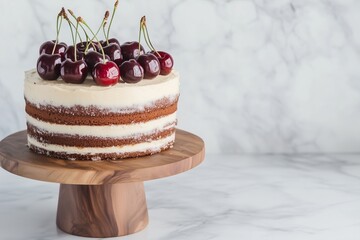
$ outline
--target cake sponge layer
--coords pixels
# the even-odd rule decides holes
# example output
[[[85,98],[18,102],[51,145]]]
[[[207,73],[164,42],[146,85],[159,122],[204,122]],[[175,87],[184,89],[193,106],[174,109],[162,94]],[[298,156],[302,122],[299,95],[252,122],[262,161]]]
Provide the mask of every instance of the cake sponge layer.
[[[177,122],[176,116],[179,93],[179,74],[174,71],[167,76],[159,76],[151,80],[144,80],[134,84],[119,83],[108,87],[97,86],[91,79],[86,79],[85,84],[68,84],[61,80],[49,81],[44,81],[37,74],[35,70],[26,72],[25,87],[25,94],[28,145],[31,150],[40,154],[45,154],[51,157],[73,160],[110,160],[148,155],[156,153],[172,147],[175,140],[175,129]]]

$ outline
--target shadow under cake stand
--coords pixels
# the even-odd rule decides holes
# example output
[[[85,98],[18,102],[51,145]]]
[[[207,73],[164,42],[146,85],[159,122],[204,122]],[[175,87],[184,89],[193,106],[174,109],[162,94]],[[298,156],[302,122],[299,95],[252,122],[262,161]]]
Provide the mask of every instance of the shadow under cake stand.
[[[87,237],[111,237],[128,235],[144,229],[148,223],[148,214],[143,181],[170,176],[192,169],[203,161],[205,152],[204,143],[200,137],[185,131],[177,129],[174,147],[168,150],[150,156],[112,161],[73,161],[57,159],[34,153],[27,148],[26,130],[10,135],[0,142],[0,163],[2,168],[14,174],[28,178],[50,182],[60,183],[60,187],[56,222],[58,227],[65,232],[75,235]]]

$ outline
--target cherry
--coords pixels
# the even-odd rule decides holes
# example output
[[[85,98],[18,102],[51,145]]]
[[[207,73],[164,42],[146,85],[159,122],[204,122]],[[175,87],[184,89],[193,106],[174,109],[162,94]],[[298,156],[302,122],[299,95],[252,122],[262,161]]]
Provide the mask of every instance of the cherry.
[[[102,43],[103,45],[103,41],[101,39],[100,42],[98,42],[92,41],[92,42],[89,46],[89,50],[92,51],[96,51],[100,53],[101,53],[101,50],[100,45],[102,46],[103,46]],[[91,49],[90,47],[91,45]],[[89,52],[88,50],[87,52]]]
[[[39,50],[39,55],[41,55],[43,53],[51,54],[54,46],[55,40],[51,40],[53,41],[47,41],[41,44]]]
[[[155,55],[151,53],[147,53],[142,55],[141,55],[136,58],[136,61],[141,65],[144,70],[144,78],[147,79],[152,79],[159,75],[160,71],[160,65],[159,61]]]
[[[93,41],[93,45],[95,46],[95,50],[101,53],[101,47],[105,46],[103,44],[103,40],[98,41],[100,42]]]
[[[66,15],[64,9],[63,16],[68,22],[71,32],[73,43],[73,45],[68,48],[66,54],[68,58],[61,64],[60,73],[63,80],[67,83],[79,84],[83,83],[88,73],[88,68],[83,57],[83,53],[79,52],[77,48],[78,44],[77,44],[77,37],[79,36],[78,29],[79,23],[78,21],[75,27],[75,37],[72,27],[73,25]]]
[[[134,59],[145,52],[143,46],[136,41],[131,41],[133,42],[126,42],[124,43],[120,46],[122,55],[123,55],[124,60],[127,60]],[[139,48],[139,44],[140,46],[140,51]]]
[[[40,55],[44,53],[48,54],[52,54],[55,44],[55,40],[51,40],[53,41],[47,41],[42,44],[39,49],[39,53]],[[56,45],[54,52],[56,54],[60,54],[63,58],[65,53],[67,46],[65,43],[61,42],[57,44]]]
[[[68,59],[72,59],[70,60],[75,61],[75,47],[73,45],[69,45],[65,53],[65,60]],[[77,59],[83,59],[84,57],[84,53],[77,50],[76,49],[77,55]]]
[[[76,46],[79,52],[85,53],[86,47],[88,43],[86,42],[78,42]],[[93,44],[91,44],[89,45],[87,50],[89,51],[90,50],[96,51],[98,49],[94,48]],[[96,46],[95,42],[94,45]]]
[[[108,40],[109,44],[114,43],[120,46],[120,42],[115,38],[109,38]]]
[[[106,55],[109,56],[112,61],[116,60],[117,59],[121,59],[122,57],[121,53],[120,46],[115,43],[111,43],[103,47],[103,49]]]
[[[120,72],[119,68],[115,62],[106,60],[106,56],[103,48],[100,43],[99,46],[102,53],[102,57],[103,57],[102,61],[95,64],[93,69],[92,72],[92,76],[94,80],[98,85],[107,86],[112,85],[118,83],[118,82],[120,78]],[[89,31],[93,34],[93,37],[98,43],[99,41],[95,34],[84,20],[80,17],[78,17],[77,22],[82,24],[87,27]],[[105,23],[108,15],[107,11],[101,25],[102,27]]]
[[[155,51],[151,51],[158,59],[160,63],[160,75],[168,75],[172,70],[174,63],[174,61],[172,57],[169,53],[162,51],[157,51],[157,54]]]
[[[109,44],[114,43],[120,46],[121,46],[119,41],[115,38],[109,38],[108,40]],[[108,44],[106,40],[101,40],[100,42],[103,47],[107,46]]]
[[[93,51],[90,51],[86,53],[84,58],[87,65],[89,69],[91,72],[95,65],[103,60],[103,57],[101,53]],[[109,60],[111,59],[106,55],[106,59]]]
[[[117,83],[118,83],[120,76],[120,72],[119,68],[116,63],[112,61],[107,61],[105,62],[101,61],[103,62],[98,62],[94,67],[92,73],[92,75],[95,81],[98,85],[105,86],[113,85]]]
[[[84,60],[83,59],[76,61],[74,61],[70,59],[66,59],[61,65],[60,72],[60,74],[63,80],[67,83],[79,84],[83,83],[88,73],[88,68]]]
[[[76,44],[76,46],[78,50],[78,51],[83,52],[84,52],[86,48],[87,42],[80,42]]]
[[[98,52],[101,52],[100,45],[103,47],[107,45],[106,40],[101,40],[96,44],[96,48]]]
[[[120,66],[125,60],[122,58],[118,59],[114,60],[114,61],[118,66],[119,68]]]
[[[120,69],[122,80],[127,83],[136,83],[142,80],[144,76],[144,71],[142,67],[136,60],[132,59],[131,60],[125,61],[120,65]]]
[[[160,74],[163,75],[168,75],[171,71],[174,64],[173,57],[172,59],[171,55],[165,52],[161,51],[156,51],[156,50],[151,42],[147,28],[146,24],[146,20],[145,16],[143,16],[140,21],[140,25],[139,40],[140,42],[141,33],[142,31],[146,42],[149,48],[153,51],[150,52],[155,55],[156,58],[158,58],[160,65]]]
[[[62,8],[60,12],[59,12],[57,16],[56,27],[56,40],[48,41],[44,42],[40,47],[39,49],[39,53],[40,55],[44,54],[48,54],[52,55],[55,54],[60,54],[62,59],[63,60],[64,60],[64,56],[67,46],[65,43],[59,43],[59,35],[61,27],[63,16],[64,18],[64,8]]]
[[[37,61],[37,71],[40,77],[45,80],[56,80],[60,75],[61,59],[61,55],[59,54],[52,54],[54,55],[44,53],[39,56],[39,57]]]

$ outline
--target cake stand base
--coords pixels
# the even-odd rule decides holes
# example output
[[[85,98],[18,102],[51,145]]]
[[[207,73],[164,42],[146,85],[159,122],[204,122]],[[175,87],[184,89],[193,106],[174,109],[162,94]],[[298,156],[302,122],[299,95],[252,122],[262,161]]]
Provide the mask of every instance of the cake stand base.
[[[75,185],[61,184],[60,189],[57,216],[57,226],[63,231],[73,235],[88,237],[114,237],[128,235],[139,231],[146,227],[148,223],[148,215],[143,181],[133,183],[108,184],[100,185]]]
[[[50,182],[60,183],[60,189],[56,221],[58,228],[67,233],[80,236],[101,238],[122,236],[131,234],[141,230],[146,227],[149,222],[143,181],[172,176],[189,170],[200,164],[204,160],[205,149],[203,140],[197,136],[188,132],[177,129],[174,147],[165,151],[149,156],[111,161],[70,161],[53,158],[43,155],[38,155],[28,149],[26,131],[22,131],[8,136],[0,142],[0,166],[10,172],[23,177]]]

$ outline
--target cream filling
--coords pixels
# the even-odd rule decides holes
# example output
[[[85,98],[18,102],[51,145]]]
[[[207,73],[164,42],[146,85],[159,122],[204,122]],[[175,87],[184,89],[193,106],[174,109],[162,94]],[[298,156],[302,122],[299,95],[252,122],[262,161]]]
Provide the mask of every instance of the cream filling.
[[[100,108],[116,109],[123,108],[137,108],[141,109],[148,104],[161,99],[166,98],[173,100],[179,95],[179,73],[173,70],[169,75],[165,76],[160,75],[151,80],[143,80],[135,84],[119,83],[115,85],[106,87],[101,86],[97,86],[91,78],[87,78],[83,84],[69,84],[60,79],[53,81],[46,81],[41,79],[35,70],[30,70],[25,73],[24,92],[25,98],[32,103],[36,105],[51,105],[57,107],[71,107],[75,105],[86,106],[96,106]]]
[[[149,134],[153,133],[157,131],[169,129],[175,127],[176,123],[176,112],[172,113],[163,117],[145,122],[136,123],[132,124],[112,125],[95,126],[83,125],[68,125],[56,124],[42,121],[38,120],[27,114],[26,115],[27,122],[35,127],[39,129],[39,133],[46,132],[58,134],[64,134],[84,136],[88,136],[102,138],[116,138],[135,137],[140,135]]]
[[[44,149],[48,151],[58,152],[62,152],[68,154],[80,154],[84,155],[103,154],[113,153],[120,154],[137,152],[154,151],[158,151],[169,143],[175,140],[175,132],[173,134],[164,138],[156,140],[149,142],[144,142],[136,144],[119,146],[107,147],[98,148],[94,147],[79,147],[65,146],[52,144],[48,144],[39,142],[34,138],[28,135],[28,144],[32,145],[39,148]]]

